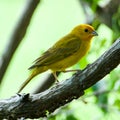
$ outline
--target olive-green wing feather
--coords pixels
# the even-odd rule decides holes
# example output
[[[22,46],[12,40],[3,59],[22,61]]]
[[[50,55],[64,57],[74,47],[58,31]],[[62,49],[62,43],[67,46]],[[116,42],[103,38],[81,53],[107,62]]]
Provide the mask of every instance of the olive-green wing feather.
[[[35,67],[44,66],[50,65],[66,58],[72,55],[79,50],[81,43],[81,42],[78,37],[76,37],[72,35],[73,36],[67,35],[69,36],[66,36],[57,42],[54,46],[49,49],[44,53],[43,54],[42,56],[35,60],[35,64],[32,64],[34,65],[29,68],[30,69],[31,69]]]

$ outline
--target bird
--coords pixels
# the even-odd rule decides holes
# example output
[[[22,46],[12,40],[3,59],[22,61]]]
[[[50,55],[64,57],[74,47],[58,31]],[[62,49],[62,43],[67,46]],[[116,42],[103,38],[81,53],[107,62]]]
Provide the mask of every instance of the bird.
[[[34,61],[32,66],[28,68],[31,71],[29,76],[26,81],[22,84],[18,92],[19,94],[23,89],[33,78],[39,74],[40,74],[48,70],[51,70],[56,80],[57,81],[58,81],[57,77],[56,72],[63,72],[67,71],[66,69],[72,66],[78,62],[81,58],[85,56],[88,51],[89,51],[92,39],[94,36],[98,36],[98,34],[92,26],[88,24],[81,24],[79,25],[72,29],[73,30],[59,40],[51,47],[46,51],[38,58]]]

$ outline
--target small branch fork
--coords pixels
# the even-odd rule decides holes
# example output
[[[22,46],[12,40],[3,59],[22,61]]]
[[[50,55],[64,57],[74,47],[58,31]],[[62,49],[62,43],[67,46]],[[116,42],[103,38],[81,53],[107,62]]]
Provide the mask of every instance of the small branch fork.
[[[8,99],[0,100],[0,119],[3,119],[16,120],[19,118],[25,119],[26,118],[32,118],[30,119],[44,117],[46,116],[46,112],[47,110],[50,114],[51,113],[56,109],[68,103],[74,99],[76,99],[83,95],[84,95],[84,90],[85,90],[93,85],[97,82],[101,80],[102,78],[108,74],[115,68],[120,64],[120,39],[118,39],[111,47],[108,51],[107,51],[94,62],[93,64],[89,65],[83,70],[74,74],[72,77],[66,80],[61,82],[49,89],[45,91],[38,94],[18,94]]]

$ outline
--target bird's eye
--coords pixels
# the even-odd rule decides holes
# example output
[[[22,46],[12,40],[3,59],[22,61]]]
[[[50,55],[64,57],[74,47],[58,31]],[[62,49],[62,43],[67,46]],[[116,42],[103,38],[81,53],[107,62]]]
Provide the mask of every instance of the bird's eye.
[[[83,31],[88,32],[88,29],[86,29]]]

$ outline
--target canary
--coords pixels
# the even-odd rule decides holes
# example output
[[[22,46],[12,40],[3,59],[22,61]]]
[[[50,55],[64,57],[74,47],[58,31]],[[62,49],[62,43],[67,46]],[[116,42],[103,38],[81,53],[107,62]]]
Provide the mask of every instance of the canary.
[[[90,47],[91,41],[93,37],[98,35],[96,31],[95,31],[93,27],[87,24],[83,24],[76,26],[71,32],[62,38],[58,41],[50,48],[45,52],[38,58],[34,61],[34,64],[28,69],[31,70],[31,73],[27,80],[23,83],[18,92],[19,93],[30,81],[33,78],[37,75],[46,71],[50,69],[52,72],[56,80],[57,80],[56,72],[59,71],[65,71],[66,69],[67,68],[73,65],[79,61],[88,51]]]

